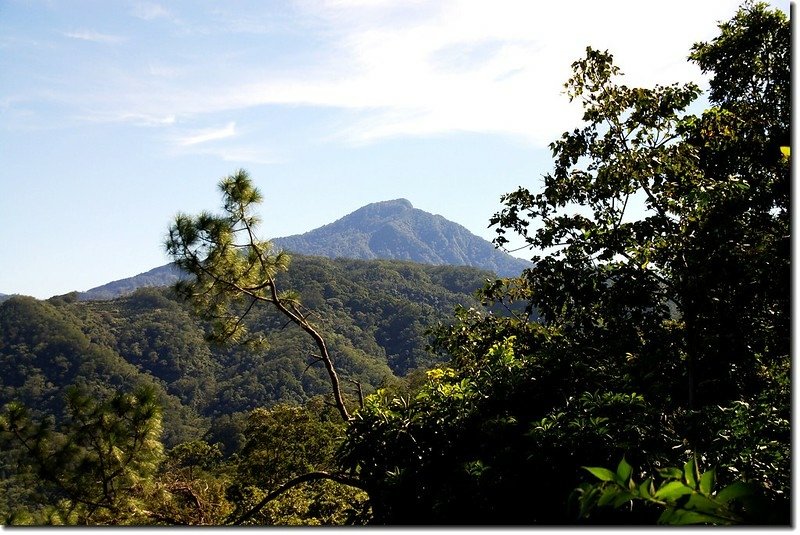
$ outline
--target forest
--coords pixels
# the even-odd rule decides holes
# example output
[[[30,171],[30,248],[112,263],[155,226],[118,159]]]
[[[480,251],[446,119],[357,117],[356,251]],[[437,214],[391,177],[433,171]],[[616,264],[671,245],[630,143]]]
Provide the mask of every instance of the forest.
[[[711,40],[694,44],[687,58],[710,78],[706,94],[695,83],[628,87],[611,53],[588,47],[565,84],[565,96],[583,107],[582,125],[552,142],[553,167],[536,188],[522,187],[503,196],[492,220],[498,248],[522,240],[534,261],[519,277],[503,278],[472,268],[291,256],[257,237],[262,195],[244,169],[220,181],[221,213],[179,214],[171,224],[164,249],[187,276],[173,288],[146,289],[114,300],[79,302],[73,293],[43,301],[15,296],[0,303],[0,417],[2,520],[5,525],[738,525],[791,525],[790,191],[790,20],[761,3],[745,3]]]

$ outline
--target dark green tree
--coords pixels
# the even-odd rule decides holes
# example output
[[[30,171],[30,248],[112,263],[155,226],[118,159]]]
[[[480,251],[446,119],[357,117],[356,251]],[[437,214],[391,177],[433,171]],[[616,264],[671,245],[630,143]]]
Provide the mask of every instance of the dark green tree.
[[[733,19],[720,25],[720,35],[711,41],[694,45],[691,57],[710,77],[710,99],[713,105],[696,123],[686,140],[699,150],[699,166],[706,176],[739,176],[744,183],[735,196],[710,208],[706,220],[696,227],[697,239],[694,254],[705,262],[696,262],[698,287],[705,299],[699,301],[697,323],[706,351],[700,372],[711,377],[720,370],[730,370],[730,376],[722,375],[712,386],[738,389],[739,396],[729,396],[721,408],[710,406],[690,416],[686,427],[697,451],[703,452],[710,462],[724,468],[729,479],[732,473],[766,488],[772,502],[760,510],[770,512],[774,518],[786,518],[790,481],[789,414],[790,206],[790,180],[788,152],[790,141],[790,26],[784,14],[750,2]]]
[[[67,402],[68,418],[57,432],[48,418],[37,422],[30,418],[25,407],[18,403],[8,403],[0,417],[0,435],[4,448],[16,450],[21,468],[33,474],[43,486],[51,504],[37,510],[15,512],[6,522],[12,524],[130,524],[154,522],[142,498],[164,455],[161,441],[161,413],[153,389],[141,388],[131,393],[119,393],[104,401],[96,401],[74,388],[69,391]]]
[[[255,205],[262,201],[262,196],[243,169],[221,180],[219,185],[223,198],[223,215],[214,215],[204,212],[195,217],[179,214],[171,226],[165,245],[175,264],[191,276],[176,285],[177,292],[192,305],[197,314],[211,323],[210,340],[221,343],[241,343],[252,348],[262,347],[266,341],[264,333],[249,334],[246,319],[257,303],[271,305],[290,323],[296,325],[314,342],[317,352],[310,355],[312,360],[323,364],[328,374],[334,406],[343,422],[349,422],[351,418],[328,345],[320,330],[310,321],[311,311],[301,305],[297,291],[279,291],[276,279],[278,274],[288,269],[289,257],[284,251],[274,252],[269,242],[258,239],[256,232],[259,220],[253,211]],[[304,483],[326,480],[357,488],[363,486],[358,478],[338,472],[314,470],[295,475],[279,485],[277,480],[266,481],[273,487],[257,502],[240,499],[235,513],[230,520],[233,524],[241,524],[249,521],[273,501]],[[287,469],[293,474],[292,460],[283,458],[279,465],[267,467],[267,477],[281,477]],[[258,428],[250,426],[254,435],[245,444],[245,452],[251,456],[262,450],[256,448]],[[277,409],[264,421],[269,422],[283,413]],[[285,431],[304,429],[295,423]],[[294,449],[304,447],[302,441],[293,444]],[[243,466],[258,465],[257,459],[252,460]],[[259,412],[252,416],[254,426]],[[310,438],[302,433],[298,440]]]
[[[346,422],[350,417],[343,396],[338,375],[324,338],[309,319],[309,311],[302,306],[295,291],[279,291],[276,282],[276,275],[288,268],[290,258],[284,251],[274,252],[270,243],[258,239],[256,232],[260,220],[253,212],[253,207],[264,199],[243,169],[221,181],[219,187],[223,196],[223,214],[215,215],[205,212],[193,217],[183,214],[177,216],[165,244],[176,265],[192,277],[175,285],[179,294],[189,301],[200,316],[212,322],[211,340],[222,342],[241,342],[257,345],[266,341],[262,332],[249,337],[245,318],[257,303],[272,305],[290,322],[296,325],[312,338],[318,351],[312,358],[323,363],[328,373],[335,405]]]
[[[225,497],[227,488],[231,483],[233,469],[230,462],[224,462],[219,444],[209,444],[203,440],[195,440],[179,444],[169,450],[145,497],[150,509],[150,515],[159,522],[171,525],[220,525],[235,507]]]
[[[737,478],[756,483],[778,514],[760,521],[788,522],[789,462],[788,317],[789,305],[789,164],[779,148],[789,140],[789,26],[783,13],[747,3],[731,21],[721,25],[718,39],[694,46],[690,59],[711,75],[710,108],[697,117],[686,111],[701,93],[695,84],[632,88],[618,82],[621,73],[609,53],[588,48],[586,57],[574,63],[566,94],[584,107],[584,124],[551,144],[555,165],[537,190],[522,188],[503,197],[503,207],[492,219],[502,246],[513,232],[538,254],[522,279],[498,280],[481,291],[485,304],[508,306],[508,317],[462,310],[455,325],[440,329],[436,348],[452,356],[454,369],[412,398],[371,398],[350,428],[342,462],[366,481],[379,523],[570,523],[578,521],[577,509],[569,510],[566,498],[586,473],[580,466],[610,466],[626,454],[639,476],[656,473],[658,466],[681,466],[695,454],[714,464],[722,486]],[[654,522],[660,512],[651,501],[626,514],[594,510],[593,522]],[[754,434],[741,431],[758,421]]]
[[[304,478],[311,474],[335,473],[338,469],[334,455],[340,443],[345,424],[330,407],[326,407],[320,398],[314,398],[305,406],[282,404],[266,409],[255,409],[249,416],[245,433],[247,440],[238,457],[236,481],[227,492],[237,507],[231,518],[240,518],[239,522],[249,524],[273,524],[306,525],[351,523],[363,518],[366,505],[366,494],[361,490],[329,480],[309,480],[256,508],[268,493],[286,482]]]

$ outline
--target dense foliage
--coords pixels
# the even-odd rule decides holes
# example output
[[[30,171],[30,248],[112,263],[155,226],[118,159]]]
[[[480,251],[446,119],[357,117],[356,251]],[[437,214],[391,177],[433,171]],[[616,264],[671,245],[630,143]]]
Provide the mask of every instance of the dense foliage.
[[[256,325],[275,325],[279,329],[263,352],[253,353],[240,348],[216,346],[205,339],[205,328],[168,288],[148,288],[115,300],[79,302],[75,293],[43,301],[15,296],[0,306],[0,405],[14,401],[27,407],[33,422],[51,414],[60,426],[66,416],[68,386],[77,385],[88,398],[99,400],[143,386],[153,388],[163,415],[161,440],[168,449],[200,439],[219,446],[226,459],[241,450],[247,441],[247,422],[251,411],[284,401],[299,406],[330,390],[319,369],[305,358],[305,340],[267,310],[256,311],[250,321]],[[294,256],[291,270],[280,279],[289,287],[300,288],[301,299],[318,311],[342,376],[359,382],[367,395],[377,387],[399,385],[408,371],[441,362],[441,357],[427,353],[426,325],[446,319],[455,305],[476,303],[471,295],[491,274],[473,268],[423,265],[397,261],[334,260]],[[235,507],[226,512],[179,514],[183,505],[197,506],[188,489],[215,488],[224,497],[228,476],[218,472],[197,483],[192,487],[171,468],[162,485],[174,488],[181,496],[174,498],[164,517],[190,522],[220,523]],[[12,441],[2,459],[4,497],[0,510],[6,516],[24,504],[51,503],[29,483],[30,476],[14,475],[19,444]],[[345,386],[350,401],[357,402],[356,386],[348,381]],[[336,483],[318,483],[326,488]]]
[[[44,302],[14,297],[0,305],[0,359],[4,408],[0,421],[5,519],[13,523],[282,524],[789,524],[791,491],[789,305],[789,23],[781,12],[748,2],[709,42],[695,44],[689,58],[710,76],[709,108],[696,116],[689,111],[701,93],[693,83],[634,89],[623,84],[611,54],[589,48],[566,84],[567,96],[584,107],[583,125],[552,143],[554,167],[537,190],[521,188],[502,197],[502,208],[492,219],[502,246],[513,232],[535,252],[534,263],[521,277],[489,281],[471,302],[466,296],[486,274],[478,271],[401,263],[298,258],[293,261],[257,237],[254,207],[262,197],[243,170],[222,180],[223,213],[176,217],[166,247],[190,277],[171,290],[147,290],[109,302],[78,303],[74,294]],[[433,335],[430,353],[423,350],[429,326]],[[236,343],[221,348],[206,341]],[[442,312],[456,306],[455,319]]]
[[[0,431],[6,440],[15,439],[21,447],[9,453],[16,454],[21,469],[17,477],[26,483],[42,489],[50,504],[30,511],[14,511],[9,523],[94,524],[141,523],[147,516],[138,497],[148,488],[163,456],[160,409],[153,389],[141,388],[130,394],[116,394],[101,403],[74,388],[67,394],[67,416],[58,431],[52,430],[50,421],[32,422],[23,405],[17,402],[7,405],[0,419]]]
[[[60,414],[64,406],[64,386],[77,383],[98,394],[105,389],[117,390],[154,379],[172,400],[161,403],[180,404],[204,416],[250,410],[283,401],[302,401],[328,392],[315,367],[308,368],[300,339],[289,326],[270,338],[268,347],[258,354],[208,343],[203,326],[168,288],[150,288],[110,301],[77,302],[73,294],[43,301],[18,296],[0,305],[0,403],[16,399],[43,412]],[[362,382],[367,392],[418,367],[429,367],[442,359],[425,352],[427,325],[447,319],[455,305],[477,303],[471,295],[491,274],[476,269],[421,265],[397,261],[334,260],[295,256],[291,272],[284,275],[286,285],[300,290],[300,296],[321,318],[334,350],[343,354],[340,365],[342,373]],[[252,324],[284,326],[284,322],[265,311],[255,311]],[[167,409],[168,427],[173,428],[180,423],[171,419]]]
[[[609,53],[588,49],[566,86],[568,96],[584,105],[584,126],[567,133],[551,145],[556,165],[537,192],[522,188],[503,197],[504,208],[493,217],[502,245],[510,232],[519,235],[539,254],[523,278],[489,284],[481,293],[486,303],[517,303],[525,308],[506,318],[462,309],[457,325],[440,330],[437,347],[452,357],[452,366],[431,377],[431,383],[411,398],[374,395],[349,430],[342,462],[367,481],[376,522],[387,523],[651,523],[660,518],[676,522],[714,522],[714,508],[664,516],[661,502],[614,494],[614,487],[593,486],[584,467],[615,466],[624,455],[639,470],[633,478],[641,482],[665,467],[679,467],[695,457],[713,466],[720,485],[751,482],[766,504],[747,515],[719,516],[757,523],[787,523],[790,490],[789,299],[789,162],[780,149],[789,140],[789,25],[784,15],[760,5],[746,5],[713,42],[696,44],[690,58],[711,76],[710,108],[697,117],[685,111],[701,92],[693,84],[632,88],[618,83],[620,72]],[[694,490],[694,483],[684,477],[678,484]]]

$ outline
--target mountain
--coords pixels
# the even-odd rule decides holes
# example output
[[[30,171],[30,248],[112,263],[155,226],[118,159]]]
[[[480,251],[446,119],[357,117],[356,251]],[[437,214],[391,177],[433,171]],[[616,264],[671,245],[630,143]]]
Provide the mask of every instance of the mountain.
[[[79,300],[104,300],[111,299],[129,294],[140,288],[169,286],[172,285],[180,279],[182,275],[181,271],[172,264],[167,264],[129,278],[122,279],[99,286],[78,294]]]
[[[445,218],[414,208],[406,198],[369,204],[334,222],[303,234],[272,239],[274,245],[298,255],[319,256],[330,258],[405,260],[423,264],[438,265],[467,266],[490,271],[501,277],[517,276],[531,263],[498,250],[489,242],[473,234],[464,227]],[[181,277],[181,272],[170,263],[132,277],[111,282],[78,294],[79,300],[106,300],[129,294],[141,287],[156,287],[172,285]]]
[[[369,204],[334,222],[304,234],[274,239],[273,243],[278,247],[296,253],[334,258],[342,257],[360,259],[396,259],[436,265],[464,265],[489,270],[502,277],[518,276],[530,263],[498,250],[489,242],[473,234],[464,227],[439,216],[414,208],[406,198]]]
[[[15,399],[38,411],[55,415],[63,414],[66,388],[74,383],[96,395],[145,384],[155,387],[165,412],[165,442],[169,445],[201,437],[212,419],[282,402],[300,402],[331,392],[326,371],[307,356],[314,351],[306,334],[269,306],[255,307],[248,316],[247,325],[268,335],[268,347],[253,351],[241,346],[226,347],[210,344],[203,338],[207,328],[169,288],[141,288],[127,296],[104,300],[77,300],[74,293],[42,300],[17,295],[0,304],[0,407]],[[297,289],[303,302],[314,311],[316,325],[324,335],[341,377],[358,382],[367,394],[380,387],[390,385],[419,368],[424,369],[443,361],[444,356],[425,350],[429,342],[428,327],[450,322],[455,306],[481,308],[473,294],[492,273],[471,267],[435,266],[392,260],[333,259],[296,255],[290,271],[278,275],[279,287]],[[345,381],[347,395],[355,395],[351,382]],[[3,469],[3,457],[0,453],[0,474]]]

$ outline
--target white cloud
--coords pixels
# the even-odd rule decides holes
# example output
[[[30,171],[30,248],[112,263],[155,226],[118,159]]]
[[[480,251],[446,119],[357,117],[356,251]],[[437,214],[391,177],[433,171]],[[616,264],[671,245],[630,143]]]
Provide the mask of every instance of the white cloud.
[[[171,147],[167,150],[175,155],[203,155],[216,157],[224,161],[240,164],[274,164],[282,161],[263,142],[243,141],[239,140],[240,132],[233,121],[221,127],[199,129],[180,135],[168,137]]]
[[[440,135],[455,132],[497,133],[516,137],[542,147],[576,123],[581,111],[563,96],[563,84],[570,74],[570,63],[583,56],[586,45],[610,50],[626,76],[623,82],[631,86],[702,80],[699,69],[685,60],[693,43],[716,36],[716,22],[728,19],[737,9],[740,0],[649,2],[625,0],[556,2],[443,0],[431,2],[344,0],[303,0],[300,27],[311,34],[304,38],[316,48],[301,61],[280,63],[281,67],[269,68],[263,57],[248,56],[230,38],[231,47],[207,52],[226,59],[213,64],[207,56],[186,57],[179,73],[164,65],[150,66],[148,75],[161,78],[158,84],[124,78],[112,104],[123,108],[128,117],[198,117],[267,105],[282,105],[337,108],[345,111],[349,122],[339,121],[340,128],[323,136],[360,144],[391,137]],[[223,127],[187,134],[176,141],[185,147],[237,135],[234,122]],[[137,4],[137,13],[144,19],[170,15],[158,4]],[[247,73],[241,80],[231,84],[232,73]]]
[[[146,2],[141,2],[134,5],[132,13],[136,17],[145,20],[153,20],[161,18],[171,18],[172,16],[171,12],[164,7],[158,4]]]
[[[263,80],[228,90],[217,90],[202,103],[206,109],[219,110],[274,104],[335,107],[360,111],[352,124],[339,131],[342,138],[359,144],[394,136],[423,136],[458,131],[499,133],[519,136],[541,147],[577,120],[579,109],[568,104],[562,92],[571,62],[582,56],[586,45],[610,49],[628,76],[624,82],[633,85],[698,80],[700,70],[685,61],[692,42],[715,35],[715,21],[724,20],[734,12],[739,0],[696,3],[683,0],[665,4],[622,1],[598,2],[543,3],[524,1],[406,3],[383,1],[376,3],[341,1],[309,4],[308,8],[324,21],[332,53],[317,65],[303,65],[293,72],[266,75]]]
[[[175,114],[159,115],[153,115],[141,113],[127,112],[118,112],[110,113],[96,112],[94,113],[84,114],[78,117],[79,120],[100,123],[129,123],[136,126],[149,127],[157,127],[170,126],[175,124],[177,120]]]
[[[178,67],[156,63],[152,63],[148,65],[147,72],[149,76],[160,78],[178,78],[184,74],[185,69]]]
[[[270,151],[261,147],[245,146],[223,146],[221,147],[205,147],[199,150],[192,151],[196,154],[204,154],[214,156],[228,162],[232,162],[238,164],[274,164],[282,161],[273,155]]]
[[[126,38],[118,35],[106,34],[94,31],[86,30],[79,30],[81,31],[65,32],[62,34],[65,36],[74,39],[100,43],[114,44],[122,42],[126,40]]]
[[[234,136],[236,133],[235,122],[230,122],[223,127],[207,129],[203,129],[188,135],[181,136],[177,139],[177,143],[182,146],[189,146],[227,138]]]
[[[334,75],[323,75],[306,83],[296,80],[285,83],[266,82],[261,88],[251,87],[252,96],[260,94],[269,101],[364,109],[375,108],[375,112],[351,125],[343,134],[358,143],[386,137],[427,135],[457,131],[494,132],[520,136],[542,146],[577,119],[578,109],[569,106],[562,92],[571,62],[582,56],[586,45],[610,49],[629,76],[625,83],[634,84],[696,80],[701,73],[685,61],[691,43],[714,34],[714,21],[727,18],[735,9],[737,1],[701,3],[679,2],[659,4],[636,2],[541,2],[501,1],[485,2],[452,1],[420,6],[424,16],[418,17],[413,8],[397,14],[399,4],[384,2],[366,12],[346,2],[324,3],[323,15],[341,26],[337,42],[343,54]],[[382,17],[375,12],[382,8],[396,14],[396,18]]]

